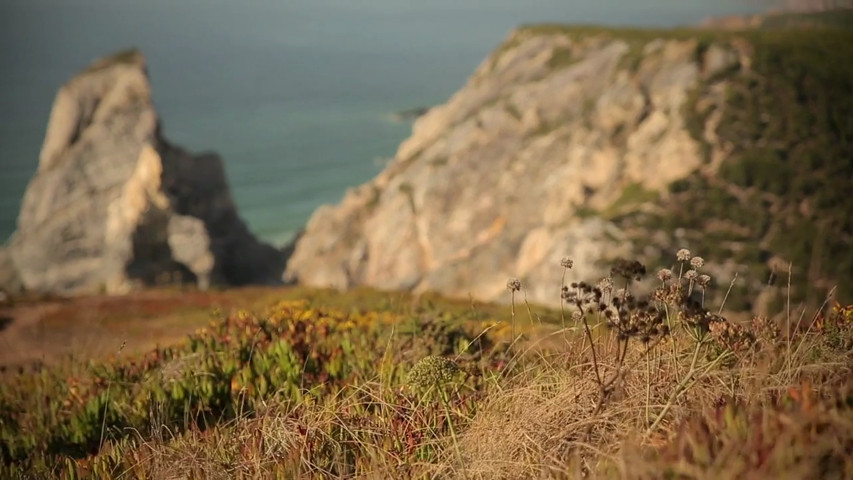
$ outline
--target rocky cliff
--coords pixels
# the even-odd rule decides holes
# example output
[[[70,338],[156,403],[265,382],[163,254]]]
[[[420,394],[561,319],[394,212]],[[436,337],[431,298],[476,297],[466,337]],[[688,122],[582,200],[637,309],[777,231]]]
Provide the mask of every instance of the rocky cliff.
[[[852,201],[845,198],[853,171],[853,108],[849,99],[853,73],[842,52],[850,53],[853,37],[846,31],[799,31],[796,38],[783,31],[650,31],[540,26],[516,29],[446,104],[432,109],[415,123],[413,132],[384,171],[372,181],[349,191],[339,205],[322,207],[312,217],[289,262],[285,278],[311,285],[345,288],[356,285],[438,292],[489,300],[505,298],[507,277],[521,277],[531,301],[547,304],[559,303],[560,259],[566,255],[575,261],[574,278],[603,276],[616,257],[638,257],[652,266],[669,265],[677,248],[690,247],[716,265],[710,271],[726,286],[736,271],[741,276],[731,299],[743,293],[740,307],[748,308],[750,295],[767,282],[769,272],[794,262],[794,276],[827,289],[838,283],[850,293]]]
[[[279,281],[285,260],[280,252],[257,241],[239,218],[231,198],[221,160],[213,154],[194,155],[168,143],[161,135],[143,56],[137,51],[126,51],[98,61],[64,85],[56,96],[39,160],[38,168],[25,193],[16,231],[0,255],[3,289],[67,293],[94,291],[123,292],[138,286],[163,283],[232,284]]]

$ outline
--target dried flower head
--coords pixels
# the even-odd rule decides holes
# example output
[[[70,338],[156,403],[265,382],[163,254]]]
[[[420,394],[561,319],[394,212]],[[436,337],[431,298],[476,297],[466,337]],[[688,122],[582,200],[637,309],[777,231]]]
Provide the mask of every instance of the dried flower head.
[[[656,301],[676,306],[684,305],[686,298],[684,289],[677,283],[672,283],[660,286],[652,292],[652,299]]]
[[[607,326],[616,330],[619,340],[626,340],[630,338],[636,338],[646,344],[657,338],[668,334],[668,328],[665,324],[665,312],[656,305],[647,299],[637,299],[626,292],[624,297],[616,296],[611,300],[610,304],[599,308],[605,319]]]
[[[697,281],[698,284],[703,287],[707,287],[709,286],[711,281],[711,277],[706,274],[702,274],[698,276]]]
[[[567,257],[563,257],[561,260],[560,264],[563,268],[567,269],[571,269],[573,266],[573,260]]]
[[[561,297],[564,301],[574,305],[580,309],[586,311],[597,308],[598,304],[602,301],[603,291],[599,288],[591,285],[585,282],[572,282],[570,287],[563,286]]]
[[[690,259],[690,264],[692,268],[697,269],[701,268],[704,264],[705,262],[703,258],[698,256],[694,257]]]
[[[681,262],[686,262],[690,260],[691,256],[691,252],[687,249],[681,248],[676,254],[677,260]]]
[[[519,279],[515,278],[512,278],[507,281],[507,287],[510,291],[515,292],[520,291],[521,287],[521,283]]]
[[[703,332],[708,331],[708,326],[713,322],[718,320],[717,316],[701,310],[693,308],[688,308],[686,303],[678,313],[677,318],[683,325],[691,329]]]
[[[460,370],[456,363],[443,357],[437,356],[427,356],[418,361],[412,368],[409,373],[407,379],[410,386],[417,389],[427,389],[434,386],[440,386],[453,380],[454,377]]]
[[[698,276],[698,272],[695,270],[691,269],[684,273],[684,278],[689,281],[691,281],[696,280]]]
[[[614,265],[611,269],[611,276],[618,276],[627,279],[632,279],[639,280],[646,272],[646,267],[638,261],[634,260],[617,259]]]
[[[709,322],[709,330],[714,338],[723,346],[735,352],[744,351],[755,343],[755,336],[748,330],[740,325],[723,320]]]
[[[600,280],[598,284],[598,288],[603,292],[608,292],[612,291],[614,285],[613,281],[611,277],[605,277]]]
[[[768,344],[773,345],[779,340],[782,335],[778,323],[765,316],[756,316],[753,317],[751,326],[753,331]]]
[[[660,269],[657,274],[658,278],[663,281],[666,281],[671,279],[673,275],[672,271],[669,269],[663,268],[665,269]]]

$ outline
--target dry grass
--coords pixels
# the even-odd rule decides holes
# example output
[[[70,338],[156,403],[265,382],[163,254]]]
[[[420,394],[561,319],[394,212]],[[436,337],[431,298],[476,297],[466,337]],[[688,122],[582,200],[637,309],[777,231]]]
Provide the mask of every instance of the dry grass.
[[[38,435],[5,453],[5,474],[28,470],[50,476],[110,478],[631,478],[853,478],[853,307],[834,306],[800,316],[732,322],[703,307],[698,261],[686,255],[675,268],[660,274],[659,286],[646,297],[634,298],[629,289],[646,268],[631,261],[616,264],[611,280],[592,285],[574,281],[562,289],[566,307],[560,316],[525,314],[526,306],[492,307],[504,312],[503,320],[485,319],[451,302],[418,309],[411,299],[390,302],[409,311],[385,315],[362,305],[356,309],[327,308],[320,302],[285,302],[263,314],[237,313],[181,349],[154,352],[140,381],[130,380],[140,367],[116,365],[89,377],[81,372],[70,393],[84,386],[95,406],[94,431],[84,422],[69,434],[95,434],[89,450],[58,453]],[[15,424],[68,429],[62,421],[53,427],[35,413],[10,413],[15,405],[27,405],[29,391],[48,401],[60,401],[65,383],[46,371],[0,403],[5,439],[14,439]],[[515,299],[522,286],[513,280],[507,296]],[[131,416],[134,408],[149,409],[145,417]]]

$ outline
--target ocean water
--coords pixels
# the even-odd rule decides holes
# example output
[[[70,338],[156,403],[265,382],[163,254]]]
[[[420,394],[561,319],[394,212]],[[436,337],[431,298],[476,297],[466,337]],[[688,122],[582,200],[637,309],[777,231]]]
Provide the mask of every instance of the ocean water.
[[[167,139],[192,151],[214,151],[222,156],[239,212],[256,234],[273,244],[284,244],[300,229],[318,205],[338,202],[347,188],[371,179],[410,133],[411,125],[390,120],[394,111],[444,102],[514,27],[522,23],[554,22],[663,27],[696,23],[709,16],[758,12],[774,5],[773,0],[599,0],[435,0],[414,2],[393,0],[0,0],[0,243],[13,232],[22,195],[35,170],[52,100],[58,87],[94,59],[134,45],[146,55],[155,100]]]

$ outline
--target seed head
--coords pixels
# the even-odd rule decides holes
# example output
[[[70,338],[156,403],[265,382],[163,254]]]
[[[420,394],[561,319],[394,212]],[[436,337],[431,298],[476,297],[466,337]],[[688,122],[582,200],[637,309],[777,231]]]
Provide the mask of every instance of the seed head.
[[[427,356],[418,361],[412,368],[408,375],[408,382],[412,387],[422,389],[427,389],[433,386],[440,386],[453,380],[453,378],[460,370],[456,363],[443,357],[437,356]]]
[[[753,331],[757,333],[766,342],[773,344],[781,337],[781,331],[777,323],[765,316],[757,316],[753,318],[751,327]]]
[[[677,260],[682,262],[686,262],[690,260],[691,256],[691,252],[687,249],[683,249],[682,247],[676,254]]]
[[[512,278],[507,281],[507,287],[510,291],[515,292],[520,291],[521,287],[521,283],[519,279],[515,278]]]
[[[738,324],[731,323],[727,321],[715,319],[716,321],[709,322],[709,330],[714,338],[721,344],[736,352],[745,350],[753,345],[755,341],[754,334],[742,326]]]
[[[704,264],[704,260],[702,257],[696,256],[690,259],[690,264],[692,268],[697,269],[701,268]]]
[[[695,270],[691,269],[684,273],[684,278],[689,281],[691,281],[696,280],[698,276],[698,272]]]
[[[618,276],[626,279],[632,279],[639,280],[646,272],[646,267],[638,261],[634,260],[617,259],[614,265],[611,269],[611,276]]]
[[[568,257],[563,257],[561,260],[560,264],[563,268],[567,269],[571,269],[573,266],[573,260]]]
[[[600,280],[598,284],[598,288],[603,292],[608,292],[612,291],[614,283],[611,277],[605,277]]]
[[[697,277],[697,282],[700,286],[705,287],[709,286],[711,281],[711,277],[706,274],[702,274]]]
[[[669,269],[664,268],[664,269],[659,270],[657,274],[658,278],[663,281],[666,281],[671,279],[673,275],[672,271]]]

